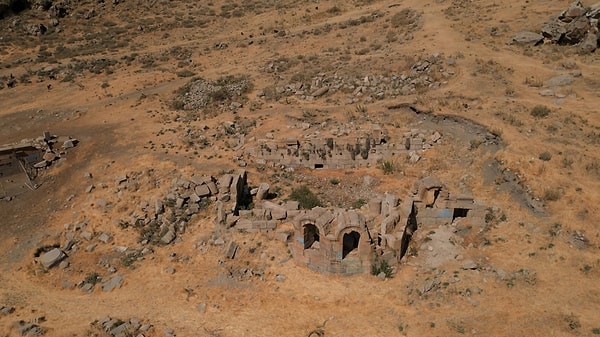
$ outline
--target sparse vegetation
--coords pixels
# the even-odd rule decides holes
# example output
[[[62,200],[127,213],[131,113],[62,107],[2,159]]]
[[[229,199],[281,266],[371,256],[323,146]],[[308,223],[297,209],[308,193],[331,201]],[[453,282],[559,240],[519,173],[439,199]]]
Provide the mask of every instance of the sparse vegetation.
[[[536,118],[543,118],[548,116],[551,112],[551,111],[548,107],[541,105],[536,105],[530,112],[531,116],[535,117]]]
[[[294,200],[299,202],[299,207],[302,209],[311,209],[318,206],[322,206],[320,199],[310,190],[308,186],[305,185],[300,187],[293,189],[290,195],[290,200]]]
[[[543,152],[539,154],[539,159],[543,161],[547,161],[551,160],[552,156],[549,152]]]
[[[391,278],[393,275],[393,270],[385,260],[378,260],[373,263],[371,269],[371,274],[375,276],[377,276],[382,273],[384,274],[386,278]]]
[[[395,165],[392,161],[386,160],[385,160],[380,163],[380,167],[384,174],[389,175],[395,173],[396,169]]]

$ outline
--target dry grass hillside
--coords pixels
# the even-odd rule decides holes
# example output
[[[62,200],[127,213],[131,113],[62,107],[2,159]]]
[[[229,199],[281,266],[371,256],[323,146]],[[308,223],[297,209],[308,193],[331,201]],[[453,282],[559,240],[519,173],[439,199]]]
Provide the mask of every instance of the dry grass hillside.
[[[522,30],[539,33],[544,23],[570,6],[567,1],[415,0],[283,1],[48,0],[35,2],[0,0],[0,146],[43,136],[44,131],[77,139],[76,146],[65,150],[27,186],[19,169],[0,161],[0,336],[570,336],[600,335],[600,225],[600,152],[600,62],[599,51],[584,52],[580,45],[558,44],[546,39],[541,43],[509,43]],[[470,193],[487,208],[484,227],[458,223],[416,230],[408,252],[390,277],[325,275],[296,264],[277,233],[247,233],[231,229],[222,238],[240,244],[234,259],[226,258],[214,228],[215,202],[200,203],[194,214],[169,213],[185,223],[172,243],[161,244],[153,232],[143,232],[133,218],[155,208],[154,200],[165,198],[191,176],[218,176],[245,168],[251,188],[268,181],[278,201],[286,200],[297,186],[307,185],[324,205],[358,209],[369,199],[389,192],[406,196],[416,179],[436,175],[453,193]],[[441,133],[441,141],[415,158],[393,157],[372,166],[355,169],[291,169],[254,160],[245,151],[265,141],[347,134],[371,124],[383,125],[394,138],[412,130]],[[45,269],[38,256],[57,246],[68,254],[60,265]]]

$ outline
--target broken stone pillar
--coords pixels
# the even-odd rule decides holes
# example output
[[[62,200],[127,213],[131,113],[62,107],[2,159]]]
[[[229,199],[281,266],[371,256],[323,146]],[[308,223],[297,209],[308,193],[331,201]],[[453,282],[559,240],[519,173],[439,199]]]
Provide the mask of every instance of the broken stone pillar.
[[[378,198],[374,198],[376,199],[371,199],[368,204],[369,209],[369,213],[373,215],[377,215],[381,214],[382,201]]]
[[[258,188],[258,190],[256,194],[256,200],[262,200],[266,198],[269,192],[270,186],[268,183],[261,183]]]

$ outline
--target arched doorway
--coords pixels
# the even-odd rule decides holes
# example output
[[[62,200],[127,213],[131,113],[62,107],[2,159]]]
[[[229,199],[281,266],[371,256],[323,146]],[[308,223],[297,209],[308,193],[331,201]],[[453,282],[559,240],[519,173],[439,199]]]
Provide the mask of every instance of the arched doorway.
[[[360,235],[357,231],[352,231],[352,232],[344,234],[343,236],[342,259],[344,259],[348,254],[357,249],[358,249],[360,239]]]
[[[319,231],[317,227],[313,224],[308,224],[304,225],[304,249],[308,249],[312,247],[315,243],[320,241]]]

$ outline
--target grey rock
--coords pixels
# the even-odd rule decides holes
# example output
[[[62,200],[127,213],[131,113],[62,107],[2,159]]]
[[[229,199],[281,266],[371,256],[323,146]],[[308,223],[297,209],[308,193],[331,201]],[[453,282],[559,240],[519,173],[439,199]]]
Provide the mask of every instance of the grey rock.
[[[282,274],[277,274],[275,278],[276,281],[281,282],[285,281],[286,280],[286,276]]]
[[[580,52],[587,54],[588,53],[593,53],[596,49],[598,46],[599,35],[598,32],[598,28],[594,28],[589,30],[589,31],[579,46]]]
[[[589,7],[588,13],[587,11],[586,16],[593,19],[600,19],[600,1]]]
[[[6,316],[13,313],[16,310],[12,307],[1,306],[0,309],[0,315]]]
[[[103,233],[98,236],[98,240],[106,244],[107,243],[111,241],[112,237],[107,233]]]
[[[560,20],[564,22],[571,22],[576,19],[585,15],[587,11],[586,9],[581,2],[582,1],[576,0],[569,5],[569,7],[560,14],[559,19]]]
[[[164,205],[162,201],[158,199],[156,199],[155,202],[155,214],[159,215],[160,214],[164,213]]]
[[[478,266],[477,265],[474,261],[470,260],[465,260],[462,264],[462,269],[468,270],[477,269]]]
[[[517,33],[512,37],[511,44],[524,45],[537,45],[543,42],[544,36],[540,34],[534,32],[526,31],[521,31]]]
[[[329,91],[329,87],[325,86],[325,87],[320,88],[312,92],[311,96],[315,97],[319,97],[324,95],[325,94]]]
[[[168,244],[172,242],[175,239],[176,235],[174,230],[170,229],[169,229],[161,239],[161,242],[165,243],[163,244]]]
[[[121,275],[117,275],[112,278],[108,281],[103,284],[101,289],[105,292],[111,291],[111,290],[120,288],[122,285],[123,280],[123,276]]]
[[[204,313],[206,312],[206,303],[200,303],[199,305],[198,303],[197,309],[199,312]]]
[[[91,283],[85,283],[81,288],[83,292],[87,292],[88,293],[92,292],[94,285]]]
[[[211,195],[211,192],[209,188],[206,184],[202,184],[204,185],[199,185],[195,187],[195,190],[194,190],[197,196],[202,198],[203,197],[207,197]]]
[[[64,149],[67,149],[75,147],[75,142],[71,139],[67,139],[69,140],[64,141],[62,145],[63,150]]]
[[[542,35],[547,38],[551,40],[552,42],[557,43],[563,38],[566,32],[566,29],[562,23],[558,21],[554,20],[553,21],[549,21],[543,24],[541,31]]]
[[[544,86],[547,87],[553,87],[564,86],[572,84],[574,80],[573,76],[566,74],[565,75],[561,75],[553,77],[548,80],[544,82]]]
[[[70,264],[68,261],[62,261],[61,263],[60,261],[59,268],[64,269],[68,268]]]
[[[174,274],[176,270],[174,269],[176,268],[170,267],[166,267],[164,270],[165,273],[168,274]]]
[[[227,258],[232,259],[234,259],[238,248],[238,246],[235,242],[231,241],[225,246],[224,250],[224,254]]]
[[[45,253],[40,257],[40,262],[45,269],[48,269],[52,267],[63,260],[65,257],[66,259],[66,254],[58,248],[55,248]]]
[[[584,39],[591,27],[589,21],[586,17],[580,17],[565,25],[566,32],[560,42],[568,44],[576,44],[580,42]]]
[[[258,188],[258,190],[256,194],[256,198],[257,200],[261,200],[265,199],[269,192],[270,186],[268,183],[261,183]]]

